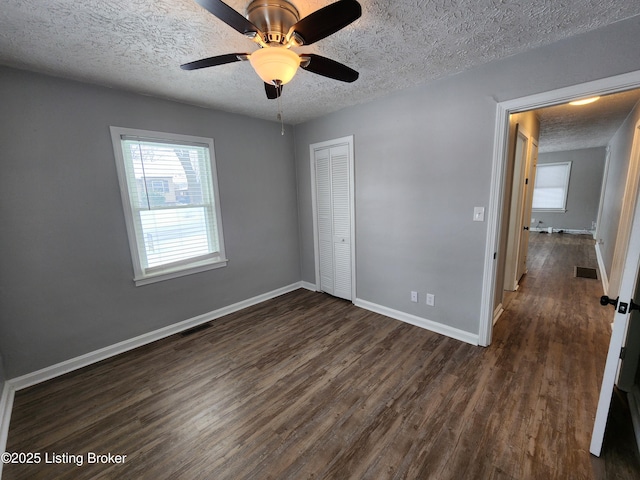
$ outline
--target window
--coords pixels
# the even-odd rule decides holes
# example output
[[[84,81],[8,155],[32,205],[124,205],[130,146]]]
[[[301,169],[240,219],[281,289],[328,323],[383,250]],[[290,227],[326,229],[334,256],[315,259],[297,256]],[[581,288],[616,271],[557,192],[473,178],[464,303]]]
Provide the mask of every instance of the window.
[[[213,144],[213,139],[112,127],[111,132],[134,270],[134,280],[137,286],[211,269],[226,266]]]
[[[533,210],[542,211],[566,211],[566,204],[569,182],[571,166],[571,162],[537,164],[536,177],[533,196]]]

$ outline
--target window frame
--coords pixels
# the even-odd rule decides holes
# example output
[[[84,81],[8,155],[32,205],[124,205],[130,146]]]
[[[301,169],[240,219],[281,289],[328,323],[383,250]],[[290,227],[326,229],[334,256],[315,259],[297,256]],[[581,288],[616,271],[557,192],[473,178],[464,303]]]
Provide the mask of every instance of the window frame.
[[[538,163],[536,166],[536,178],[533,191],[532,200],[534,200],[537,187],[537,183],[540,176],[540,168],[564,166],[566,170],[565,173],[563,187],[563,198],[562,207],[558,207],[536,208],[532,202],[532,206],[532,212],[566,212],[569,189],[571,171],[572,167],[572,161],[567,161],[565,162]]]
[[[213,139],[204,137],[111,126],[110,129],[125,221],[134,273],[133,279],[136,286],[140,286],[227,266],[228,261],[225,251],[217,172]],[[211,235],[218,235],[218,254],[207,258],[197,257],[168,264],[145,268],[140,252],[145,251],[145,245],[139,245],[138,239],[143,237],[136,232],[138,223],[134,217],[136,209],[130,195],[122,141],[133,137],[145,141],[192,146],[207,147],[209,156],[210,183],[212,206],[212,211],[215,216],[215,227],[206,221],[208,227],[207,236],[211,240]]]

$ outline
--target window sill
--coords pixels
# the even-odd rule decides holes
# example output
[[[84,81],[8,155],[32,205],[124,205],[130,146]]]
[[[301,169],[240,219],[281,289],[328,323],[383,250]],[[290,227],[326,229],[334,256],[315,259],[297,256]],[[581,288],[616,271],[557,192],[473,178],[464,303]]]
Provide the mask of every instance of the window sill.
[[[545,208],[537,209],[532,208],[532,212],[541,212],[562,213],[566,213],[567,210],[563,208],[551,208],[543,209]]]
[[[198,273],[227,266],[228,259],[218,260],[212,263],[200,264],[185,268],[182,268],[174,270],[155,273],[134,278],[134,282],[136,287],[180,277]]]

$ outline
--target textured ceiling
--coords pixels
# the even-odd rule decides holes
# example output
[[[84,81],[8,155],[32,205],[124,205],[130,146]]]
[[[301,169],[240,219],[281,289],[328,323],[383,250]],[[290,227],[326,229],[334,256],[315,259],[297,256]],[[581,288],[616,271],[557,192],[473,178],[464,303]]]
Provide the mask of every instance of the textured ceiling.
[[[266,99],[262,83],[246,61],[196,71],[182,71],[179,65],[193,60],[226,53],[252,51],[257,46],[190,0],[0,0],[0,64],[123,89],[275,121],[277,105]],[[597,28],[640,13],[639,0],[405,0],[394,2],[378,0],[361,0],[363,17],[336,34],[296,51],[315,53],[334,59],[359,71],[360,78],[350,85],[302,71],[285,87],[282,99],[285,122],[294,124],[384,95],[388,92],[459,72],[481,64]],[[303,17],[332,2],[328,0],[292,0]],[[243,13],[248,0],[227,0],[230,6]]]
[[[588,105],[576,106],[565,104],[536,110],[540,123],[539,153],[599,147],[607,145],[608,143],[634,107],[640,100],[640,89],[604,96],[597,101]]]

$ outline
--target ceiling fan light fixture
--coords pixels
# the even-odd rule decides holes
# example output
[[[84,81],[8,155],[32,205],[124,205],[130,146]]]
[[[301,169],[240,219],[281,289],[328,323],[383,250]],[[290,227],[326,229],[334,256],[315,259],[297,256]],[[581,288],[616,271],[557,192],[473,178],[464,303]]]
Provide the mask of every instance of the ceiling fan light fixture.
[[[300,62],[300,57],[295,53],[285,47],[275,46],[271,46],[257,50],[250,55],[249,60],[252,66],[258,75],[265,83],[272,84],[276,81],[283,85],[289,82],[294,77]]]
[[[585,105],[592,103],[596,101],[600,98],[599,96],[595,96],[595,97],[586,98],[574,101],[569,102],[570,105],[578,106]]]
[[[305,54],[299,55],[288,48],[313,44],[337,32],[358,19],[362,13],[362,9],[357,0],[337,0],[315,11],[301,19],[297,8],[288,0],[250,0],[245,17],[222,0],[194,0],[203,8],[239,33],[247,36],[261,47],[253,53],[232,53],[205,58],[180,65],[182,70],[194,70],[248,60],[258,75],[263,80],[267,99],[279,99],[282,92],[282,86],[292,80],[299,67],[311,73],[344,82],[354,82],[359,76],[358,72],[334,60],[315,54]]]

